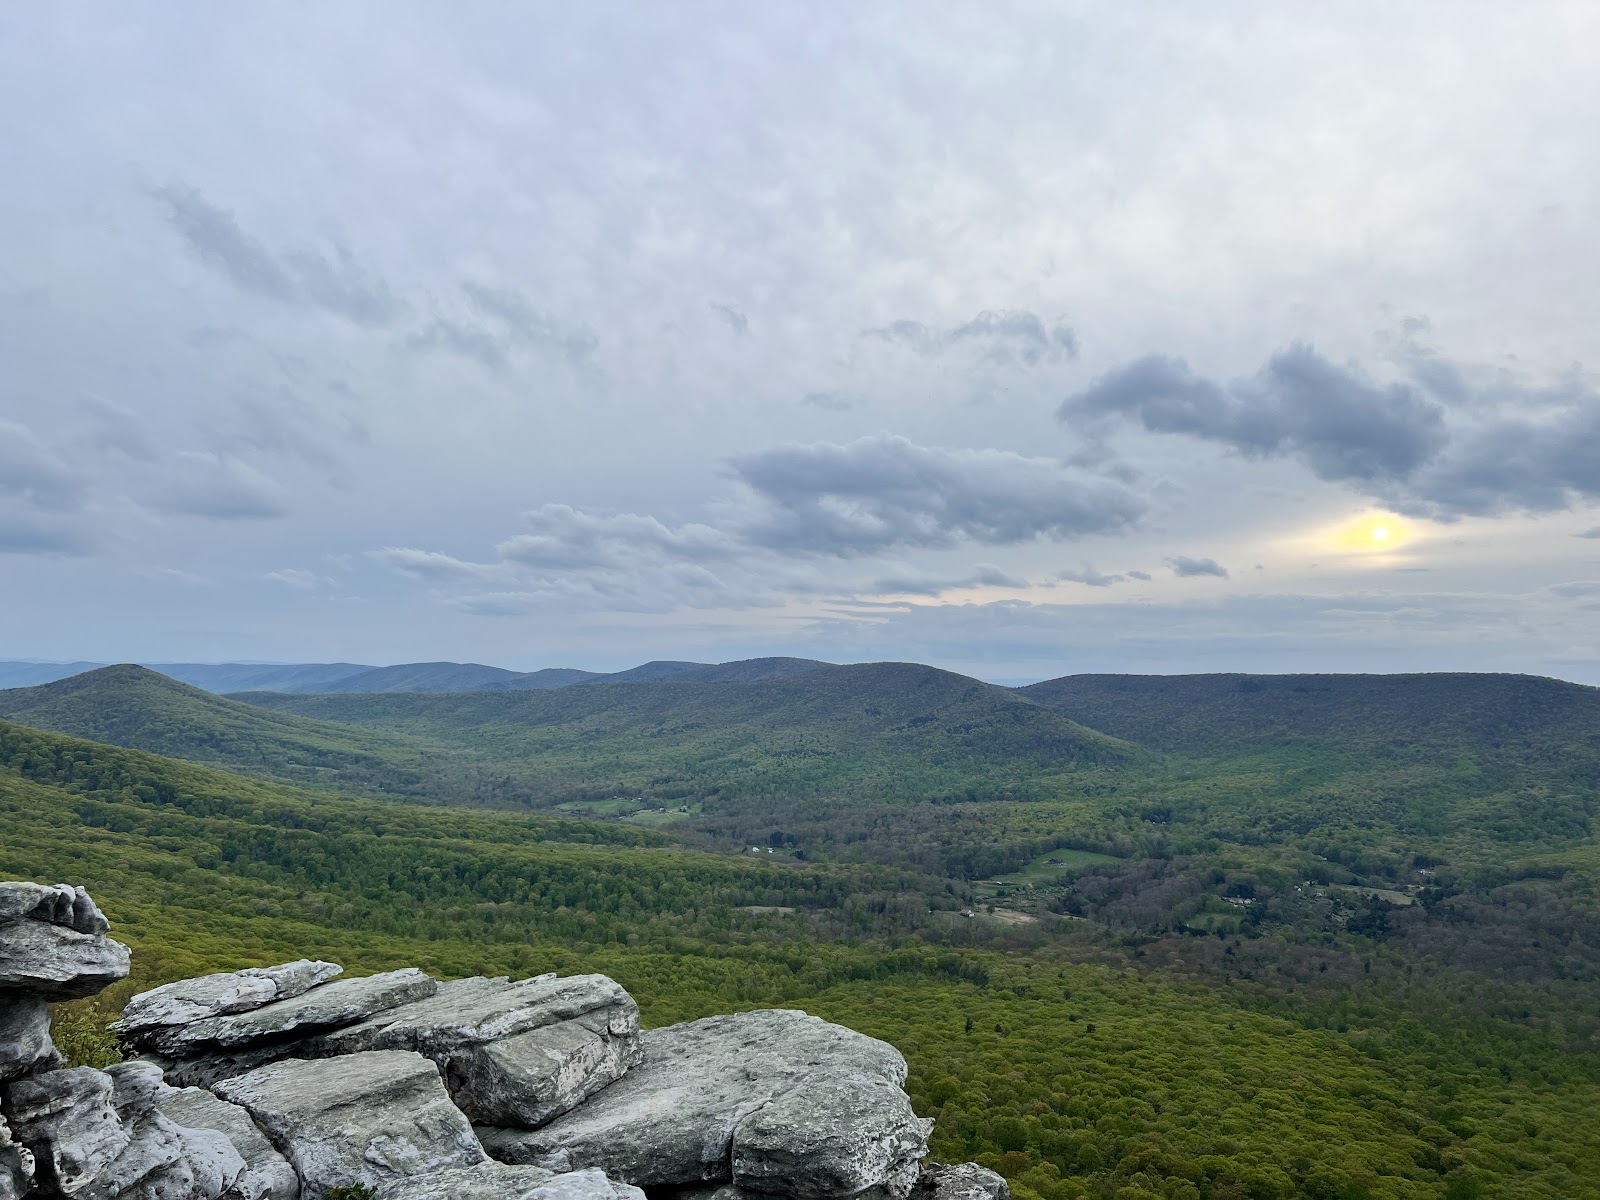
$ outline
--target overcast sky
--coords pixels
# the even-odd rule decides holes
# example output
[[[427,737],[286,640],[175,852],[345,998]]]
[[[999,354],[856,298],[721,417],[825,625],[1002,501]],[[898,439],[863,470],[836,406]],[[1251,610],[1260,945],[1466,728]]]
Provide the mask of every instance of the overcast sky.
[[[97,660],[478,661],[520,668],[775,655],[927,661],[1003,682],[1089,671],[1516,670],[1600,683],[1600,12],[1589,0],[1330,3],[398,3],[219,5],[196,2],[0,6],[0,657]]]

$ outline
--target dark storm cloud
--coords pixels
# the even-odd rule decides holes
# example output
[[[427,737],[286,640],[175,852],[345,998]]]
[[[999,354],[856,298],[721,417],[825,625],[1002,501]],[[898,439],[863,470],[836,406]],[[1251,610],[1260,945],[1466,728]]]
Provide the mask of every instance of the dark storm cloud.
[[[730,460],[734,475],[766,502],[769,510],[742,530],[751,543],[774,549],[852,558],[893,548],[947,548],[965,541],[997,545],[1125,532],[1143,515],[1145,503],[1131,491],[1111,483],[1079,481],[1054,461],[989,449],[944,449],[919,446],[901,437],[880,434],[847,444],[788,445]]]
[[[318,308],[344,317],[358,324],[375,327],[390,325],[400,314],[402,308],[385,283],[362,267],[347,248],[336,243],[330,256],[308,248],[275,251],[247,233],[230,212],[213,204],[194,188],[177,184],[155,189],[153,194],[165,205],[169,222],[199,259],[244,291],[288,305]]]
[[[1294,455],[1303,458],[1318,476],[1331,481],[1403,479],[1441,451],[1447,440],[1443,409],[1408,384],[1377,385],[1354,371],[1333,365],[1307,345],[1295,345],[1274,355],[1255,377],[1221,385],[1195,374],[1182,359],[1148,356],[1099,378],[1086,390],[1064,401],[1057,414],[1063,422],[1093,430],[1121,419],[1136,422],[1151,432],[1192,436],[1225,444],[1248,456]]]
[[[1477,387],[1466,369],[1428,355],[1405,358],[1412,381],[1378,384],[1353,367],[1338,367],[1303,344],[1276,353],[1255,376],[1222,384],[1196,374],[1183,360],[1154,354],[1114,370],[1062,403],[1056,415],[1062,422],[1098,440],[1117,422],[1133,423],[1150,432],[1191,437],[1223,444],[1248,457],[1289,457],[1301,460],[1321,479],[1348,484],[1403,511],[1440,518],[1565,510],[1576,499],[1600,497],[1600,394],[1580,379],[1556,388],[1523,387],[1499,378]]]
[[[1074,330],[1062,323],[1049,323],[1034,313],[1016,310],[985,310],[969,321],[943,331],[913,320],[898,320],[886,326],[865,331],[862,336],[903,346],[921,355],[935,355],[953,347],[968,345],[977,348],[985,359],[1002,364],[1018,364],[1031,367],[1043,361],[1076,357],[1078,344]]]
[[[1229,578],[1228,570],[1210,558],[1197,558],[1181,555],[1168,558],[1165,561],[1177,577],[1195,577],[1210,576],[1222,578]]]
[[[1404,494],[1451,515],[1495,515],[1506,511],[1551,512],[1569,508],[1572,495],[1592,500],[1600,494],[1600,399],[1592,393],[1554,411],[1518,412],[1493,421],[1458,438],[1447,455],[1411,480]]]

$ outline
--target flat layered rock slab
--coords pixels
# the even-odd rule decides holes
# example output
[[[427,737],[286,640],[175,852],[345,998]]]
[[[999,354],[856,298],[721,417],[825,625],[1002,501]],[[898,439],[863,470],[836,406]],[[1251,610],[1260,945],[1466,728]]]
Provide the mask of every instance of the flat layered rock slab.
[[[794,1010],[768,1010],[706,1019],[642,1034],[646,1060],[576,1109],[538,1129],[479,1128],[480,1139],[496,1159],[562,1170],[598,1167],[613,1178],[648,1187],[735,1181],[735,1150],[740,1129],[752,1115],[790,1095],[827,1088],[836,1121],[830,1126],[824,1110],[809,1114],[813,1155],[797,1145],[784,1165],[791,1177],[781,1188],[765,1166],[780,1149],[755,1126],[743,1160],[767,1190],[819,1196],[854,1194],[830,1189],[848,1174],[839,1166],[840,1149],[849,1145],[848,1126],[864,1119],[859,1107],[845,1102],[850,1090],[869,1092],[888,1106],[888,1116],[871,1120],[870,1128],[893,1144],[881,1156],[889,1175],[906,1155],[925,1151],[926,1126],[913,1116],[900,1088],[907,1074],[903,1056],[886,1043]],[[903,1191],[909,1184],[902,1171],[894,1183]],[[856,1161],[865,1163],[871,1154],[858,1147]]]
[[[638,1006],[620,985],[603,975],[568,976],[543,975],[513,982],[505,978],[471,978],[442,983],[431,996],[385,1012],[318,1040],[318,1050],[326,1055],[373,1049],[410,1049],[432,1057],[464,1046],[488,1043],[568,1020],[581,1020],[592,1030],[626,1037],[639,1032]]]
[[[52,887],[24,882],[0,882],[0,990],[28,991],[52,1001],[88,997],[128,975],[130,958],[128,947],[106,936],[108,922],[84,890],[61,885]]]
[[[451,1102],[434,1063],[413,1052],[384,1050],[316,1060],[287,1059],[215,1085],[220,1098],[243,1107],[300,1176],[304,1195],[315,1197],[332,1187],[359,1184],[375,1188],[400,1179],[478,1165],[486,1157],[463,1114]]]
[[[377,1190],[377,1200],[646,1200],[641,1189],[609,1180],[602,1171],[592,1170],[558,1174],[536,1167],[506,1165],[491,1161],[476,1167],[448,1171],[393,1182]]]
[[[308,1055],[321,1056],[376,1049],[407,1049],[426,1055],[442,1068],[452,1098],[475,1123],[536,1127],[567,1111],[624,1075],[642,1056],[637,1005],[621,986],[602,974],[565,977],[546,975],[514,982],[501,978],[472,978],[441,984],[436,994],[310,1041],[305,1048]]]
[[[173,982],[135,996],[126,1004],[122,1017],[111,1026],[133,1044],[143,1044],[153,1030],[185,1025],[214,1016],[240,1013],[257,1009],[275,1001],[294,998],[342,973],[343,967],[334,963],[304,959],[268,968],[250,968]]]
[[[147,1043],[164,1055],[182,1058],[253,1047],[268,1043],[282,1043],[359,1022],[375,1014],[433,994],[439,985],[430,977],[413,967],[367,977],[338,979],[313,988],[303,994],[240,1013],[214,1015],[180,1026],[149,1029]]]

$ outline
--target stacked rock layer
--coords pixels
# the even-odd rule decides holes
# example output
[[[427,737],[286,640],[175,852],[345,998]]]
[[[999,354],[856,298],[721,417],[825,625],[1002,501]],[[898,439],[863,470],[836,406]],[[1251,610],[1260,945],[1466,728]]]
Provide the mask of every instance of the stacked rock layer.
[[[307,960],[171,983],[133,998],[114,1027],[138,1056],[108,1069],[63,1068],[49,1037],[48,1001],[91,995],[128,972],[128,950],[107,936],[108,923],[82,889],[0,882],[0,1200],[69,1197],[97,1200],[318,1200],[331,1189],[361,1185],[383,1200],[645,1200],[642,1189],[677,1200],[1007,1200],[1004,1181],[981,1167],[923,1167],[932,1122],[916,1117],[904,1092],[906,1062],[885,1043],[793,1010],[758,1011],[641,1032],[637,1005],[617,983],[601,975],[435,980],[413,968],[348,979],[337,964]]]

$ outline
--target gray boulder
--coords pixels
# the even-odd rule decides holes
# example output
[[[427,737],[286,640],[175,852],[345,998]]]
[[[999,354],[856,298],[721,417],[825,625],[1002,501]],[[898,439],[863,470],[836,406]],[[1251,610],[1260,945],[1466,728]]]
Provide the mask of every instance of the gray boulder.
[[[1007,1180],[993,1171],[971,1162],[957,1165],[930,1165],[923,1170],[911,1194],[911,1200],[1010,1200],[1011,1194]]]
[[[394,1181],[377,1190],[377,1200],[645,1200],[641,1189],[611,1181],[599,1170],[589,1170],[558,1175],[540,1168],[528,1166],[510,1166],[490,1161],[475,1167],[450,1170]]]
[[[107,1073],[84,1067],[50,1071],[14,1082],[6,1088],[6,1111],[12,1127],[12,1136],[32,1153],[38,1178],[44,1185],[73,1197],[82,1191],[130,1146],[131,1140],[113,1105],[113,1080]]]
[[[288,1162],[274,1147],[242,1107],[223,1100],[200,1088],[166,1088],[157,1101],[160,1113],[175,1124],[193,1129],[215,1130],[226,1136],[244,1161],[245,1169],[239,1188],[252,1200],[298,1200],[300,1190],[299,1179]]]
[[[48,1070],[61,1064],[50,1037],[50,1021],[47,1001],[36,993],[16,991],[0,991],[0,1083],[37,1070]]]
[[[385,1050],[321,1060],[287,1059],[215,1085],[219,1097],[243,1107],[300,1176],[304,1196],[317,1197],[331,1187],[360,1184],[376,1188],[396,1179],[481,1163],[486,1157],[464,1116],[450,1101],[434,1063],[412,1052]]]
[[[30,1151],[12,1140],[10,1129],[4,1117],[0,1115],[0,1200],[17,1200],[27,1192],[32,1183],[34,1172],[34,1160]]]
[[[276,1000],[291,999],[340,974],[344,968],[334,963],[304,959],[274,967],[246,969],[174,982],[140,994],[127,1003],[121,1019],[112,1025],[131,1042],[140,1043],[149,1030],[185,1025],[208,1017],[252,1011]]]
[[[367,977],[338,979],[311,989],[304,993],[243,1012],[212,1015],[184,1025],[147,1027],[138,1032],[137,1041],[167,1057],[180,1058],[253,1047],[269,1042],[285,1047],[294,1040],[364,1020],[374,1014],[432,994],[438,986],[434,980],[413,967]]]
[[[0,924],[25,918],[64,927],[89,935],[104,934],[109,930],[109,923],[83,888],[64,884],[43,885],[22,881],[0,881]]]
[[[107,937],[108,922],[83,889],[59,885],[52,887],[23,882],[0,882],[0,990],[16,989],[33,992],[52,1001],[90,996],[129,974],[129,948]]]
[[[732,1176],[740,1187],[811,1200],[853,1196],[871,1188],[881,1188],[893,1197],[905,1197],[916,1183],[934,1121],[917,1118],[899,1084],[882,1077],[852,1075],[812,1081],[783,1093],[739,1123],[732,1141]]]
[[[246,1165],[229,1140],[221,1132],[181,1127],[156,1112],[132,1124],[129,1144],[84,1187],[74,1194],[76,1200],[257,1200],[241,1187]]]
[[[168,1090],[158,1068],[135,1059],[113,1066],[104,1073],[112,1085],[111,1104],[128,1138],[128,1144],[75,1193],[77,1200],[258,1200],[241,1186],[247,1165],[226,1136],[213,1130],[184,1127],[169,1119],[156,1108],[159,1096]]]
[[[376,1049],[408,1049],[425,1055],[440,1066],[454,1101],[474,1122],[535,1127],[567,1111],[617,1079],[641,1059],[638,1006],[618,984],[601,974],[560,978],[546,975],[523,980],[473,978],[442,984],[433,996],[380,1014],[361,1023],[311,1040],[303,1052],[314,1057]]]
[[[910,1189],[931,1123],[916,1118],[900,1088],[907,1074],[904,1059],[888,1044],[794,1010],[770,1010],[711,1018],[642,1034],[646,1060],[576,1109],[535,1130],[482,1127],[478,1132],[488,1152],[502,1161],[534,1164],[561,1171],[598,1167],[614,1178],[647,1187],[725,1182],[805,1197],[844,1197],[877,1186],[900,1198]],[[782,1141],[776,1123],[759,1119],[768,1106],[787,1113],[797,1124],[795,1137]]]

